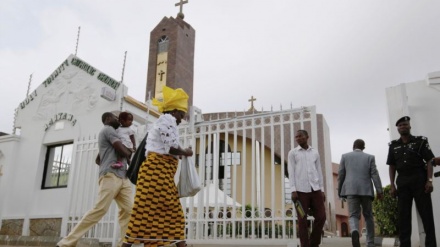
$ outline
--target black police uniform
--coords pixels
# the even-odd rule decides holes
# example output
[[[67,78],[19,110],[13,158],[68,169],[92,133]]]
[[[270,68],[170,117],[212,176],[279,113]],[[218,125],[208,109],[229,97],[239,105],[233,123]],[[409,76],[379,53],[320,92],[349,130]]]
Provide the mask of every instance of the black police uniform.
[[[435,157],[429,145],[427,138],[422,136],[411,136],[408,143],[404,143],[401,139],[395,140],[389,143],[389,148],[387,164],[395,166],[398,174],[396,179],[398,200],[399,220],[399,236],[401,247],[411,246],[410,237],[411,239],[411,223],[412,201],[414,200],[418,211],[421,217],[426,235],[425,247],[432,247],[437,246],[436,242],[434,221],[431,197],[431,193],[425,193],[425,185],[427,181],[427,172],[425,167],[425,163]]]

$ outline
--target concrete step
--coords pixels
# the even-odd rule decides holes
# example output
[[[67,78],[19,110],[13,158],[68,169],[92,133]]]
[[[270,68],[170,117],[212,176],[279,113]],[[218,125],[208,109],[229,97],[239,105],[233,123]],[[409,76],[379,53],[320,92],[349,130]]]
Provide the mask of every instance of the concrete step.
[[[5,246],[24,246],[28,247],[37,246],[49,246],[54,247],[59,241],[62,237],[46,236],[14,236],[0,235],[0,247]],[[78,241],[77,247],[100,247],[99,240],[90,238],[83,238]]]

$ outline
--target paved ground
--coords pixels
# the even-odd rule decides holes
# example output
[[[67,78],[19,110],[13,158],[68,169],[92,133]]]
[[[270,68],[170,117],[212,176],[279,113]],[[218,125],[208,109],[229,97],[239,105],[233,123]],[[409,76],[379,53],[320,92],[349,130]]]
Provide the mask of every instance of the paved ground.
[[[338,238],[334,237],[336,238],[326,238],[324,239],[322,245],[321,243],[321,247],[351,247],[351,239],[349,238]],[[232,247],[234,246],[228,245],[204,245],[204,247]],[[202,247],[199,245],[189,245],[189,247],[193,246],[194,247]],[[30,246],[14,246],[17,247],[32,247]],[[8,247],[4,245],[0,245],[0,247]],[[250,246],[248,245],[247,245],[248,247]]]
[[[324,238],[320,247],[351,247],[351,238],[332,237],[334,238]],[[245,246],[249,247],[249,245],[224,245],[212,244],[205,245],[207,244],[201,245],[195,245],[188,244],[189,247],[240,247],[240,246],[245,247]],[[394,245],[390,244],[392,243],[388,244],[383,243],[382,245],[376,245],[385,247],[390,246],[390,247]],[[365,246],[365,239],[361,239],[361,246]],[[269,245],[260,245],[257,247],[272,247]],[[36,247],[34,246],[14,246],[17,247]],[[8,247],[5,245],[0,245],[0,247]]]
[[[343,238],[336,237],[332,238],[324,238],[321,246],[324,247],[352,247],[351,240],[351,238]],[[361,242],[362,244],[362,239]]]
[[[346,238],[334,237],[332,238],[324,238],[320,247],[352,247],[351,240],[351,238]],[[188,244],[189,247],[242,247],[249,247],[249,245],[220,245],[216,244],[208,245],[192,245]],[[270,245],[260,245],[257,247],[270,247]],[[363,243],[362,238],[361,240],[361,244]],[[366,245],[361,245],[363,246],[365,246]]]
[[[336,237],[332,238],[324,238],[322,243],[321,246],[322,247],[351,247],[351,238],[341,238]],[[232,245],[203,245],[203,247],[234,247],[235,245],[231,246]],[[202,247],[201,245],[187,245],[190,247]],[[13,246],[16,247],[33,247],[31,246]],[[6,247],[8,246],[2,245],[0,245],[0,247]],[[258,246],[261,247],[265,247],[263,246]],[[238,245],[236,245],[238,247],[240,246]],[[248,247],[250,246],[248,245],[246,245]],[[244,246],[245,246],[245,245],[241,245]]]
[[[352,247],[351,241],[350,237],[341,238],[343,237],[333,237],[331,238],[323,238],[322,245],[321,243],[320,247]],[[380,237],[375,239],[375,246],[388,247],[394,247],[396,243],[394,238],[380,238]],[[195,245],[188,244],[189,247],[247,247],[251,246],[249,245],[225,245],[213,244]],[[365,237],[361,237],[360,242],[362,247],[365,247]],[[273,247],[273,245],[267,244],[263,245],[259,245],[255,247]]]

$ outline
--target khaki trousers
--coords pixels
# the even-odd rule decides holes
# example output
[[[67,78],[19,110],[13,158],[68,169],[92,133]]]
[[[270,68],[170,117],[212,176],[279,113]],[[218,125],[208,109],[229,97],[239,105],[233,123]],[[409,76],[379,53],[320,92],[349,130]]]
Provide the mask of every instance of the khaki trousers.
[[[72,230],[67,236],[57,243],[57,246],[62,247],[71,247],[76,246],[78,240],[106,214],[114,198],[119,208],[120,239],[117,246],[121,246],[122,242],[121,238],[125,236],[125,232],[127,228],[131,213],[133,200],[132,195],[131,182],[127,179],[122,179],[110,172],[99,178],[99,185],[98,200],[93,208],[86,213],[81,220]]]

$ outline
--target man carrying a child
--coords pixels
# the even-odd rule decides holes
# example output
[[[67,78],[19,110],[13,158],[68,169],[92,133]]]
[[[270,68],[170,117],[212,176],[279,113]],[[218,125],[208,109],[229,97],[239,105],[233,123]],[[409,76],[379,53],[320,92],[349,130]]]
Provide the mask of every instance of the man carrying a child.
[[[118,162],[118,155],[124,157],[123,161],[125,165],[127,160],[131,155],[131,151],[123,145],[116,130],[120,125],[116,116],[112,112],[107,112],[102,115],[103,128],[100,132],[98,138],[99,153],[95,161],[99,166],[99,185],[98,198],[93,208],[87,212],[76,226],[70,231],[69,235],[65,237],[57,243],[57,246],[64,247],[76,246],[79,239],[103,217],[107,212],[114,199],[119,208],[119,215],[120,235],[124,236],[127,228],[132,207],[133,200],[132,195],[131,183],[126,177],[126,169],[111,167]],[[120,241],[118,245],[119,246],[123,243]]]

